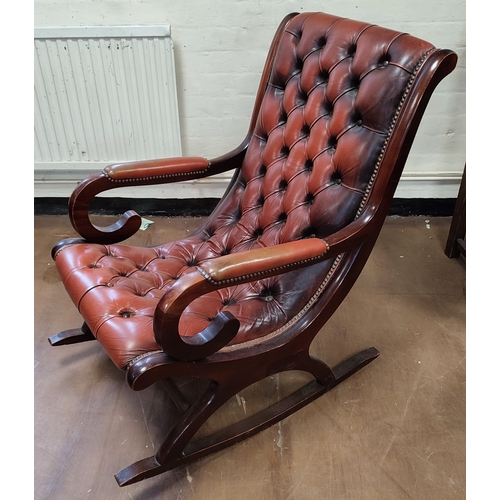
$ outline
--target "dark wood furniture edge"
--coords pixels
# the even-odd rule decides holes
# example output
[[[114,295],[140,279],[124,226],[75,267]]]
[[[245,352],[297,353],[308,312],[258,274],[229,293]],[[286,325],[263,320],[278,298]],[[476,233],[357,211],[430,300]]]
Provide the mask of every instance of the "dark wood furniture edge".
[[[450,258],[456,258],[462,255],[465,259],[466,255],[465,234],[466,236],[466,167],[464,167],[463,175],[455,205],[453,216],[445,249],[445,254]]]

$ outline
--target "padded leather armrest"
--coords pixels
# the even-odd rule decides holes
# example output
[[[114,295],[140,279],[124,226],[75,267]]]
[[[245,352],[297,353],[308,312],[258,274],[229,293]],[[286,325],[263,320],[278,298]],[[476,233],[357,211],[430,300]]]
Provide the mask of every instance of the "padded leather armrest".
[[[110,181],[120,183],[130,183],[134,185],[143,184],[149,185],[151,184],[167,182],[184,177],[189,177],[199,175],[207,171],[210,167],[210,163],[207,159],[199,157],[180,157],[174,158],[148,160],[115,164],[105,167],[103,171],[105,175]]]
[[[240,167],[248,144],[248,136],[242,144],[229,153],[210,161],[201,157],[184,157],[138,161],[109,165],[102,172],[94,174],[80,183],[71,195],[69,202],[69,216],[74,229],[87,241],[104,244],[110,244],[125,240],[137,232],[141,224],[141,218],[136,212],[131,210],[124,213],[116,223],[105,227],[96,226],[90,221],[89,208],[91,202],[98,194],[108,190],[125,186],[140,186],[175,182],[213,175]]]
[[[234,284],[251,280],[259,279],[265,276],[277,274],[295,268],[310,264],[325,255],[328,250],[328,246],[323,240],[316,238],[294,241],[271,247],[260,248],[212,259],[199,265],[198,269],[203,276],[214,285]]]

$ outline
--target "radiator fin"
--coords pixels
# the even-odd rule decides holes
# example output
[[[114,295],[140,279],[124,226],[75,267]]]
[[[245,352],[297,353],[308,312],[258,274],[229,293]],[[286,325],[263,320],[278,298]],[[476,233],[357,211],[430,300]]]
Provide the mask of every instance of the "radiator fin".
[[[34,81],[35,85],[34,114],[35,134],[35,169],[50,170],[51,163],[56,168],[87,168],[95,164],[98,170],[101,164],[141,159],[182,156],[175,73],[173,44],[168,26],[144,26],[140,27],[103,27],[45,28],[35,29]]]

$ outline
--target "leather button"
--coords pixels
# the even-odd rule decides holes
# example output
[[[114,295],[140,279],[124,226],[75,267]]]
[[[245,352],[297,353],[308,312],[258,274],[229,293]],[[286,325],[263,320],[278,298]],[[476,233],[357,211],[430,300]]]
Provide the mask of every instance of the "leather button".
[[[325,82],[327,82],[329,78],[329,72],[325,70],[320,72],[319,77],[320,81]]]
[[[312,205],[312,204],[314,200],[314,195],[310,193],[306,195],[305,200],[306,203]]]

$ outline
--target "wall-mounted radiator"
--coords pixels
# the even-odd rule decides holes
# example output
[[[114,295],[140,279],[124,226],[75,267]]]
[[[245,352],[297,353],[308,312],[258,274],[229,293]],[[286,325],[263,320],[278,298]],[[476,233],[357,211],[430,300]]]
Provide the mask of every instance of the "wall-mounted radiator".
[[[35,135],[35,196],[68,196],[79,181],[91,173],[98,171],[110,163],[141,159],[181,156],[181,146],[173,47],[169,26],[103,26],[99,27],[65,27],[35,28],[34,80],[35,84],[34,115]]]

